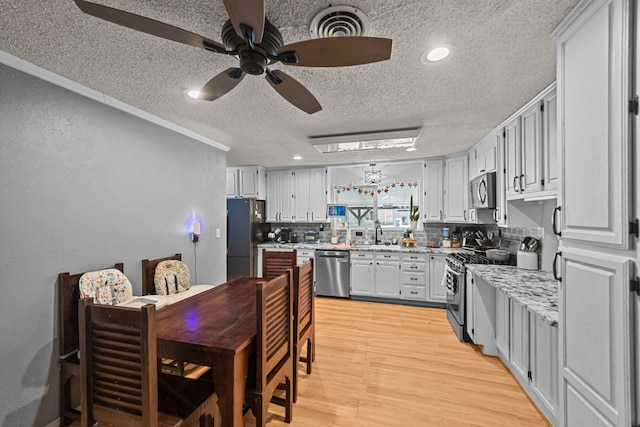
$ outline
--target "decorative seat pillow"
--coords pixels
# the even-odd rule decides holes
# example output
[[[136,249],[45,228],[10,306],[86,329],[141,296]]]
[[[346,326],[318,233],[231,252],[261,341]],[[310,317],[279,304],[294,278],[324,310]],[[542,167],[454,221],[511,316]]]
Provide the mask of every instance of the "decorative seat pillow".
[[[79,283],[79,287],[81,298],[93,298],[95,303],[109,305],[115,305],[125,301],[133,296],[132,286],[127,277],[120,271],[114,268],[101,270],[84,273],[81,277]]]
[[[190,288],[190,273],[188,267],[180,261],[176,260],[166,260],[159,263],[155,270],[154,281],[156,293],[158,295],[170,295],[184,292]]]

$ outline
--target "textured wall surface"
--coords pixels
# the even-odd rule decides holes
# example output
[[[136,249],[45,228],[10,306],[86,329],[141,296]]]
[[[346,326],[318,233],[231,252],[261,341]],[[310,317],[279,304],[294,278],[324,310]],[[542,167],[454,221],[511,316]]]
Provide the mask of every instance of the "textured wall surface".
[[[67,271],[74,273],[122,263],[137,295],[141,292],[141,259],[167,256],[180,252],[194,275],[196,257],[198,282],[216,284],[226,281],[225,152],[0,64],[0,277],[0,356],[0,426],[42,426],[56,418],[58,401],[58,337],[55,301],[57,273]],[[195,250],[184,229],[186,220],[194,213],[202,218],[203,234]],[[215,239],[215,228],[221,228],[221,238]]]

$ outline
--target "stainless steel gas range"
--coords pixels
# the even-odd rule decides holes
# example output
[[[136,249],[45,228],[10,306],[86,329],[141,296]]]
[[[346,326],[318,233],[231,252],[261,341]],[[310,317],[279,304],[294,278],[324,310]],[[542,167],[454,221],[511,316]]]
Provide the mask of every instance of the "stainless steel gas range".
[[[513,261],[496,261],[488,259],[484,254],[478,253],[472,249],[451,254],[446,258],[445,273],[447,300],[447,317],[460,341],[472,342],[465,329],[466,315],[465,305],[466,303],[466,264],[482,264],[513,265]]]

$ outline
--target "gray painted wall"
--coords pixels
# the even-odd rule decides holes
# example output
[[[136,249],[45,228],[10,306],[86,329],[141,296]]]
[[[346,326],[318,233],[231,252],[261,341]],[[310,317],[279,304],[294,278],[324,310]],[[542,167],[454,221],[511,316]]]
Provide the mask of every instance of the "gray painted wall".
[[[75,273],[124,262],[125,273],[132,283],[135,295],[141,292],[141,259],[167,256],[180,252],[194,276],[194,246],[183,229],[185,221],[194,212],[203,219],[203,234],[197,248],[197,278],[199,283],[219,284],[226,279],[226,253],[225,152],[0,64],[0,278],[0,414],[1,426],[42,426],[56,418],[58,401],[58,348],[55,297],[57,273],[67,271]],[[215,239],[215,228],[221,228],[221,238]]]

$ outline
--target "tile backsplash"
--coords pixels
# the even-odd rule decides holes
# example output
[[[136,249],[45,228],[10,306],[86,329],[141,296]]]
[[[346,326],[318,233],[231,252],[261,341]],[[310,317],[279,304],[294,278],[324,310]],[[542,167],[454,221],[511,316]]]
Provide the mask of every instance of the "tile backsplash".
[[[423,229],[414,231],[414,237],[418,242],[418,246],[426,246],[429,241],[435,241],[440,244],[443,234],[443,228],[449,228],[451,233],[457,231],[461,231],[465,228],[476,228],[486,231],[492,231],[500,234],[503,239],[521,241],[524,237],[529,236],[539,239],[543,238],[543,232],[542,228],[528,228],[512,227],[500,228],[494,225],[484,225],[448,224],[444,223],[434,224],[427,223]],[[330,242],[332,233],[331,224],[317,224],[283,223],[281,224],[273,224],[271,228],[280,228],[285,227],[290,228],[297,237],[298,242],[302,242],[304,233],[308,231],[313,231],[318,232],[320,243]],[[373,243],[375,232],[372,227],[366,231],[362,229],[351,229],[351,240],[361,243],[365,243],[365,235],[368,235],[368,242]],[[384,229],[382,235],[378,237],[384,242],[392,241],[394,237],[400,242],[404,234],[405,229]],[[340,244],[346,241],[347,229],[340,227],[337,233]]]

